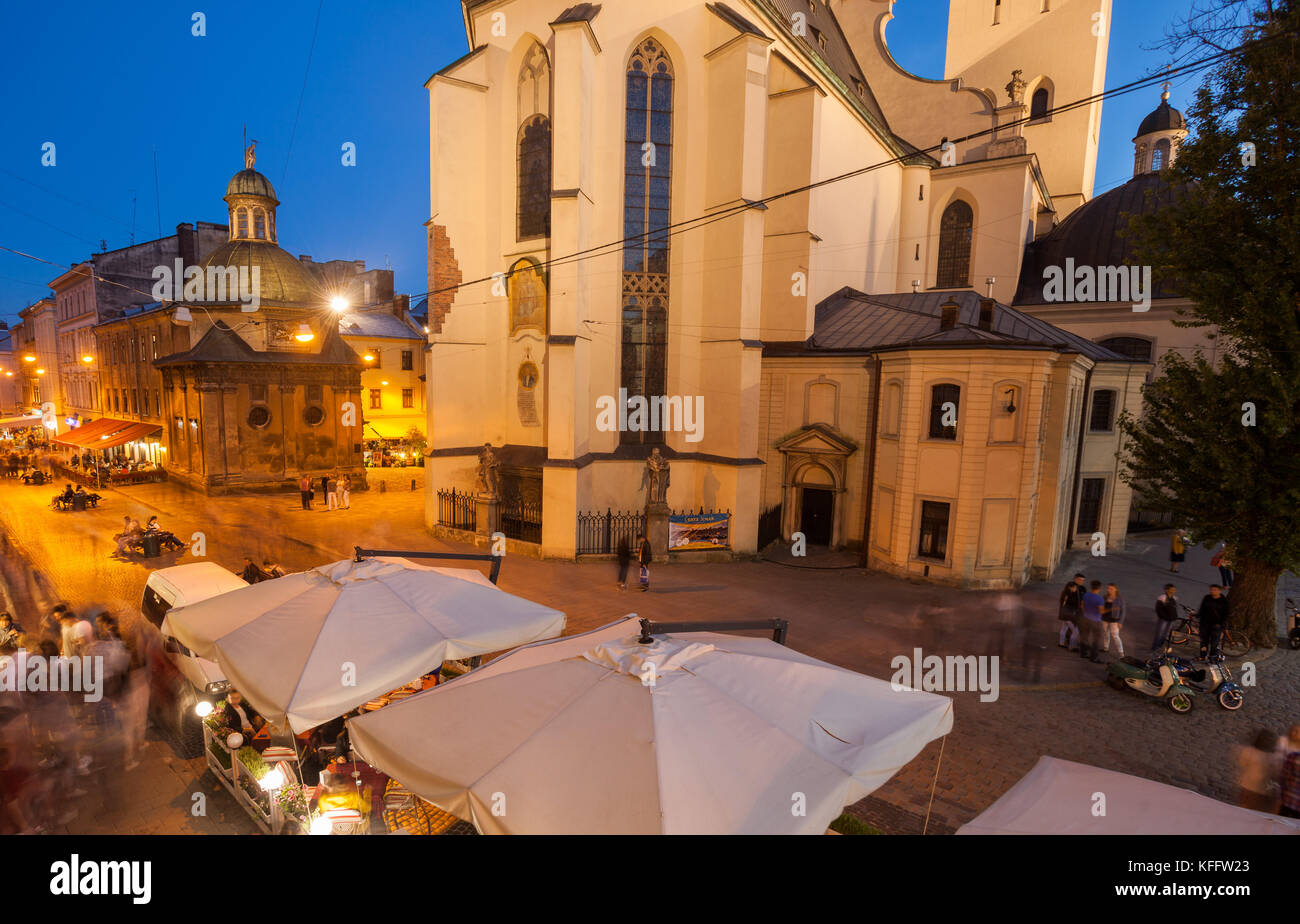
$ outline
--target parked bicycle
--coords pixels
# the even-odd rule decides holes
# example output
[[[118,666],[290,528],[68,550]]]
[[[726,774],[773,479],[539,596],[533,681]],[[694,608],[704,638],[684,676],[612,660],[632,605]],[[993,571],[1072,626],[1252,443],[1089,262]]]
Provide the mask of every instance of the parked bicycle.
[[[1169,634],[1169,641],[1174,645],[1180,646],[1193,643],[1199,646],[1201,642],[1201,636],[1197,614],[1184,604],[1179,603],[1180,608],[1184,611],[1184,615],[1174,622]],[[1248,636],[1241,630],[1233,630],[1224,625],[1220,641],[1220,651],[1230,657],[1242,657],[1252,648]]]

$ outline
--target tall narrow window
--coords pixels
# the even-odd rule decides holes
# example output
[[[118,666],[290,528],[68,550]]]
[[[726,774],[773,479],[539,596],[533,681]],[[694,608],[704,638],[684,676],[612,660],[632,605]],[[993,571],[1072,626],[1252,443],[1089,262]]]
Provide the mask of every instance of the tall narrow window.
[[[258,239],[266,239],[266,214],[264,210],[259,208],[254,211],[255,237]]]
[[[941,219],[938,251],[937,288],[958,288],[968,286],[973,227],[973,212],[970,205],[962,200],[954,200],[945,210]]]
[[[521,240],[550,236],[550,217],[552,132],[549,117],[549,69],[545,51],[540,44],[534,43],[525,56],[520,71],[518,86],[518,118],[520,126],[517,141],[517,238]]]
[[[248,220],[248,210],[244,208],[237,209],[237,236],[240,238],[247,238],[249,235]]]
[[[946,543],[949,524],[950,508],[949,503],[922,501],[921,508],[919,536],[917,553],[918,557],[942,560],[946,559]]]
[[[1168,165],[1170,149],[1170,143],[1169,139],[1160,139],[1155,145],[1152,158],[1152,172],[1159,171]]]
[[[952,384],[940,384],[932,387],[928,436],[932,439],[957,440],[957,424],[960,400],[960,387]]]
[[[1092,402],[1089,420],[1089,432],[1109,432],[1113,430],[1115,397],[1116,393],[1112,390],[1094,390],[1092,397]]]
[[[1105,479],[1097,478],[1083,478],[1081,482],[1077,528],[1077,532],[1088,533],[1095,532],[1099,527],[1101,520],[1102,504],[1105,492]]]
[[[621,384],[629,395],[653,396],[666,394],[670,188],[672,156],[673,74],[671,61],[656,39],[648,38],[640,43],[629,61],[626,90],[624,237]],[[662,432],[629,429],[621,433],[622,442],[662,443]]]
[[[1046,118],[1048,114],[1049,104],[1049,95],[1048,90],[1044,87],[1039,87],[1032,95],[1031,102],[1030,119],[1039,119]]]

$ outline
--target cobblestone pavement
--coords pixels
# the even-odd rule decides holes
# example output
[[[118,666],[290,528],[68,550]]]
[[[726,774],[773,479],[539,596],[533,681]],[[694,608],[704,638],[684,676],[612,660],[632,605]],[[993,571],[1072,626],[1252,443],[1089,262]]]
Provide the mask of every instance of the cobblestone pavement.
[[[1102,685],[1103,670],[1056,647],[1056,581],[1030,586],[1017,599],[1024,612],[999,619],[1002,595],[936,587],[848,569],[817,570],[764,561],[654,565],[651,593],[620,592],[613,562],[551,562],[513,555],[502,565],[501,588],[566,611],[568,633],[582,632],[632,612],[658,620],[781,616],[789,619],[791,647],[831,662],[887,679],[892,658],[921,646],[926,654],[999,654],[1002,659],[1000,698],[985,704],[973,693],[955,693],[955,727],[945,740],[928,831],[948,832],[986,808],[1045,753],[1191,787],[1218,798],[1232,798],[1234,747],[1262,724],[1281,732],[1300,719],[1300,654],[1281,650],[1258,661],[1258,682],[1240,713],[1228,713],[1203,697],[1190,715],[1178,716],[1162,704]],[[195,560],[184,552],[145,562],[112,559],[111,535],[121,529],[122,515],[159,516],[163,526],[184,538],[203,531],[209,559],[237,571],[244,556],[275,559],[291,571],[350,556],[353,546],[455,551],[469,548],[431,537],[423,525],[422,469],[396,469],[371,474],[372,491],[354,494],[348,511],[302,510],[296,495],[207,498],[170,483],[107,490],[101,507],[81,513],[51,511],[47,505],[56,488],[0,481],[0,530],[30,568],[9,578],[42,599],[64,599],[77,610],[97,605],[117,612],[127,627],[138,615],[138,599],[150,569]],[[120,809],[82,814],[71,830],[252,831],[252,827],[199,762],[178,760],[163,741],[152,741],[148,786],[133,779]],[[1062,563],[1061,578],[1077,570],[1120,584],[1132,616],[1123,633],[1130,652],[1152,635],[1151,603],[1168,576],[1165,533],[1136,537],[1128,549],[1099,560],[1077,554]],[[854,811],[891,833],[921,832],[941,743],[935,742]],[[1214,576],[1206,549],[1194,548],[1176,582],[1193,606]],[[199,819],[188,814],[189,792],[197,785],[209,791],[209,815]],[[921,616],[923,606],[948,609],[941,622]],[[1286,592],[1300,594],[1294,575]]]

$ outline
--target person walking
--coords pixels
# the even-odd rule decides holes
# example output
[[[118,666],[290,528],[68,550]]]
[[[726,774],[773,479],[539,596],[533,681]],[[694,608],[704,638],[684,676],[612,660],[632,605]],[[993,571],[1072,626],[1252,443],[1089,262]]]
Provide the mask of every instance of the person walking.
[[[1215,584],[1210,587],[1209,592],[1202,600],[1197,612],[1201,642],[1200,659],[1213,658],[1219,654],[1223,630],[1228,623],[1229,613],[1229,603],[1227,598],[1222,595],[1221,585]]]
[[[650,577],[649,566],[653,557],[651,546],[647,538],[643,535],[639,535],[637,542],[637,559],[639,563],[639,574],[640,590],[644,592],[648,591]]]
[[[1120,658],[1124,657],[1123,645],[1120,635],[1120,629],[1126,616],[1126,604],[1119,592],[1116,584],[1111,583],[1106,586],[1105,601],[1102,608],[1103,651],[1109,653],[1111,640],[1114,639],[1117,652]]]
[[[330,475],[328,474],[323,474],[320,479],[320,483],[323,501],[328,494],[328,486]]]
[[[332,474],[328,478],[326,484],[326,490],[327,510],[338,510],[338,484],[336,476]]]
[[[1175,531],[1172,537],[1171,542],[1170,559],[1171,563],[1170,572],[1177,573],[1179,565],[1185,560],[1186,546],[1188,538],[1186,531],[1180,528]]]
[[[1085,576],[1081,573],[1075,575],[1073,579],[1065,585],[1060,598],[1058,618],[1061,623],[1058,641],[1058,647],[1066,648],[1071,651],[1077,651],[1081,639],[1079,624],[1082,617],[1082,600],[1085,589]]]
[[[1281,806],[1278,814],[1292,818],[1300,818],[1300,723],[1291,727],[1288,737],[1288,752],[1283,761],[1280,783],[1281,791]]]
[[[1083,633],[1079,649],[1081,656],[1093,662],[1099,662],[1098,645],[1101,635],[1101,611],[1105,600],[1101,593],[1101,582],[1095,580],[1090,583],[1089,589],[1083,596],[1083,621],[1081,625]]]
[[[343,509],[350,509],[350,495],[352,487],[352,480],[350,474],[344,476],[340,483],[340,502]]]
[[[623,535],[620,539],[617,549],[618,575],[618,587],[622,590],[626,590],[627,575],[629,570],[632,556],[630,545],[627,536]]]
[[[298,486],[301,498],[301,505],[303,510],[312,510],[311,497],[312,491],[310,479],[304,474],[300,478]]]
[[[1176,587],[1172,584],[1165,584],[1164,593],[1159,596],[1155,603],[1156,625],[1152,643],[1152,653],[1159,656],[1166,648],[1170,631],[1174,622],[1178,617],[1178,602],[1176,598]]]
[[[1283,765],[1283,757],[1278,751],[1278,736],[1270,730],[1261,728],[1256,733],[1250,746],[1239,747],[1237,756],[1238,774],[1238,804],[1244,808],[1271,813],[1276,811],[1278,806],[1279,782]]]
[[[1226,542],[1220,542],[1212,552],[1211,565],[1218,569],[1222,586],[1226,590],[1231,588],[1234,576],[1229,551]]]

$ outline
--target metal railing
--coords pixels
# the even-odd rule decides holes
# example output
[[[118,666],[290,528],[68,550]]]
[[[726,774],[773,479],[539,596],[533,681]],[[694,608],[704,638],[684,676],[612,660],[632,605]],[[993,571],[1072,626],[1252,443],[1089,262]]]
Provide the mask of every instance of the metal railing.
[[[542,503],[526,501],[519,497],[503,499],[500,506],[500,530],[508,538],[531,543],[540,543],[542,535]]]
[[[646,528],[644,512],[616,512],[608,509],[603,513],[593,511],[577,513],[577,554],[614,554],[624,542],[631,551],[639,534],[643,534]]]
[[[441,526],[464,530],[472,532],[476,530],[476,505],[475,498],[467,492],[459,492],[455,489],[437,491],[438,513],[438,522]]]

